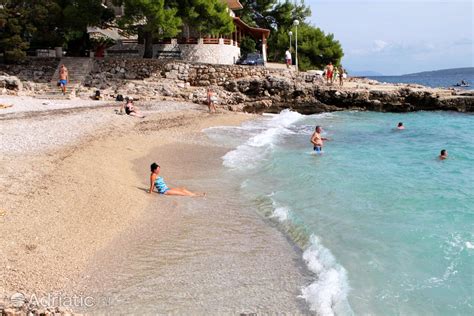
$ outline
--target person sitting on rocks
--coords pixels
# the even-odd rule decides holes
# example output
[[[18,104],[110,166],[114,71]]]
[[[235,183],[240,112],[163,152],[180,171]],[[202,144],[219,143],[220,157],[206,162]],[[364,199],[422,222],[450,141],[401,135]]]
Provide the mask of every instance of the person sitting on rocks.
[[[125,110],[125,113],[128,115],[142,118],[146,117],[144,115],[140,114],[139,110],[133,103],[133,98],[127,98],[129,97],[125,98],[126,103],[122,105],[120,109],[120,114],[123,114],[123,110]]]

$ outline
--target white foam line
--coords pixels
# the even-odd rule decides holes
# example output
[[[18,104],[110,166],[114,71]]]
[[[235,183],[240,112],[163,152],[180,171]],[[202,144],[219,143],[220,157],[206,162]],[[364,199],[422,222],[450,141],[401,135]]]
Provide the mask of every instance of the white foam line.
[[[322,245],[318,237],[312,234],[310,240],[310,246],[303,252],[303,259],[307,265],[309,270],[315,273],[317,277],[315,281],[309,285],[303,288],[301,296],[307,301],[311,310],[317,312],[318,315],[353,315],[353,312],[348,302],[347,298],[350,288],[348,284],[347,273],[345,269],[337,263],[334,257],[330,251]]]
[[[353,315],[353,312],[348,302],[347,297],[350,290],[348,283],[347,272],[342,266],[338,264],[331,252],[321,244],[320,239],[315,235],[310,235],[310,244],[303,254],[303,259],[310,271],[316,274],[316,279],[309,285],[303,288],[301,297],[305,299],[311,310],[316,312],[319,315]],[[289,220],[289,215],[291,211],[288,207],[280,206],[272,199],[274,210],[271,217],[276,218],[281,222]]]

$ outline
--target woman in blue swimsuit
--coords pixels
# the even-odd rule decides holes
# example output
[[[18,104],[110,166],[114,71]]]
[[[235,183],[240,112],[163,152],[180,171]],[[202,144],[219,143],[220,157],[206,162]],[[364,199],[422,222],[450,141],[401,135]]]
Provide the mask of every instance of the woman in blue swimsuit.
[[[153,192],[155,188],[161,194],[166,195],[189,196],[203,196],[206,194],[200,194],[191,192],[184,188],[169,188],[164,181],[163,178],[159,176],[160,167],[157,163],[152,163],[150,167],[151,168],[150,183],[150,188],[149,193]]]

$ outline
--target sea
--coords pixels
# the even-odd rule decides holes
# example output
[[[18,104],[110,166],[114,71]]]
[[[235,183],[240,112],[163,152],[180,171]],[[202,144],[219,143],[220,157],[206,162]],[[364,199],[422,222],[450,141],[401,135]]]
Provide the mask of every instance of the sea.
[[[466,71],[462,73],[455,73],[457,72],[443,74],[435,73],[422,73],[409,75],[395,76],[368,76],[367,78],[376,80],[380,82],[393,83],[397,83],[418,84],[434,88],[456,88],[464,90],[474,90],[474,67],[472,71]],[[460,82],[463,80],[469,83],[469,87],[456,87],[455,85]]]
[[[451,112],[422,112],[400,114],[348,111],[305,116],[285,109],[281,114],[264,116],[260,119],[235,127],[221,127],[204,130],[214,142],[230,145],[234,148],[221,158],[228,178],[239,182],[239,188],[234,194],[252,202],[255,212],[272,223],[296,245],[303,250],[301,261],[312,274],[311,281],[301,285],[300,298],[305,300],[310,309],[321,315],[474,315],[473,281],[474,277],[474,129],[474,115]],[[321,155],[314,154],[309,139],[316,125],[321,125],[325,137],[329,138]],[[441,149],[447,149],[449,158],[442,161],[437,158]],[[405,130],[394,129],[398,122],[404,122]]]

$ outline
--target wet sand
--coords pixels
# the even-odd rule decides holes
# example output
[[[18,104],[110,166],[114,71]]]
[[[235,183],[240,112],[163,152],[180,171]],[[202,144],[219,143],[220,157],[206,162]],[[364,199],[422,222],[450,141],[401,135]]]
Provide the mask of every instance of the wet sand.
[[[3,171],[0,198],[5,214],[0,217],[0,280],[0,296],[20,291],[27,294],[60,292],[89,294],[97,299],[93,307],[85,312],[94,314],[98,312],[147,314],[158,313],[243,313],[250,312],[273,313],[277,312],[306,313],[304,302],[297,297],[301,288],[308,280],[298,253],[284,236],[257,215],[249,201],[241,201],[235,193],[235,183],[225,178],[220,158],[228,149],[211,144],[200,130],[210,126],[238,124],[253,116],[233,113],[210,115],[189,105],[184,111],[151,112],[143,121],[113,115],[113,122],[93,133],[53,149],[29,151],[5,150],[0,162]],[[190,190],[207,191],[206,198],[165,197],[144,192],[148,188],[149,164],[153,161],[160,162],[164,176],[170,186],[187,186]],[[111,109],[90,109],[98,115],[110,115]],[[24,116],[16,119],[27,125],[38,119]],[[49,123],[49,127],[60,134],[62,126]]]

